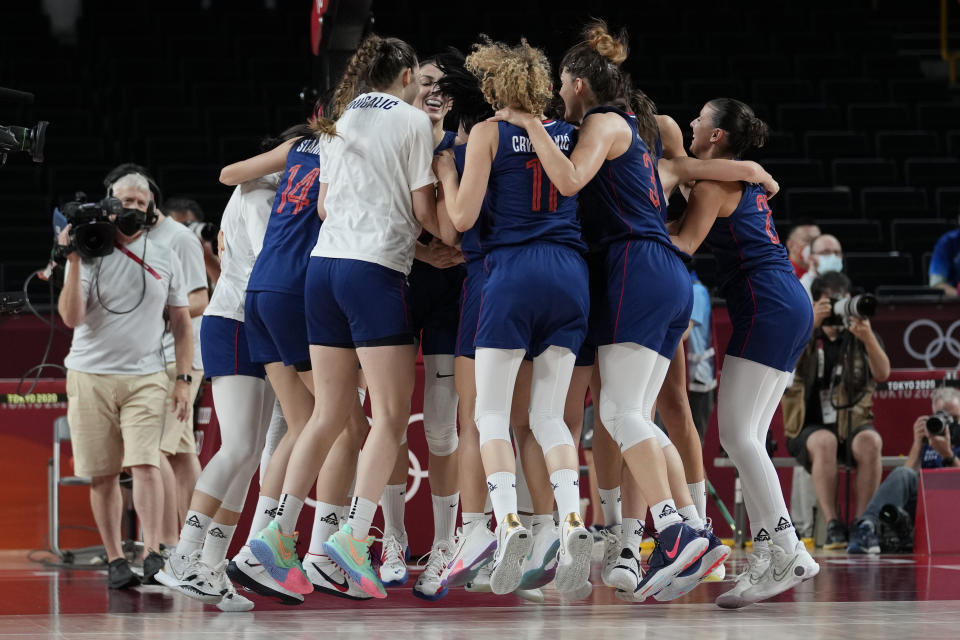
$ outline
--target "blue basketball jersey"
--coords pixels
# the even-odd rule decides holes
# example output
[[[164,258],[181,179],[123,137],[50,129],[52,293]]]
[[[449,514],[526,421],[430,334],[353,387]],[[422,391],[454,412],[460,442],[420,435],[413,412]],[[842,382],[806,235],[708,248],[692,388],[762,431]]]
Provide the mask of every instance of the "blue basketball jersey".
[[[293,145],[287,156],[286,167],[279,183],[264,239],[263,247],[252,270],[247,289],[251,291],[269,291],[303,296],[306,271],[312,250],[316,244],[321,224],[317,209],[320,165],[324,155],[325,142],[313,137],[307,137]]]
[[[563,197],[548,178],[525,130],[505,122],[499,122],[499,145],[492,164],[484,205],[489,221],[488,229],[478,229],[480,242],[486,251],[497,247],[529,244],[535,242],[547,242],[569,246],[578,250],[584,250],[577,213],[577,196]],[[573,126],[564,122],[548,120],[543,123],[555,143],[568,158],[573,148]]]
[[[444,135],[442,139],[435,149],[433,153],[438,154],[445,150],[453,148],[457,136],[456,132],[448,131],[444,131]]]
[[[754,184],[745,184],[743,194],[737,207],[729,217],[718,217],[706,237],[705,242],[717,259],[721,282],[726,283],[738,275],[749,274],[762,269],[793,271],[786,249],[781,243],[772,219],[772,214],[765,192],[761,186]]]
[[[595,176],[580,193],[582,209],[581,216],[584,228],[584,235],[588,243],[603,246],[622,240],[640,238],[657,241],[677,251],[681,256],[685,256],[670,240],[665,224],[666,203],[657,170],[658,154],[651,151],[639,134],[636,117],[611,106],[601,106],[591,110],[586,114],[613,112],[623,117],[631,128],[633,140],[627,152],[612,160],[605,160]]]
[[[484,211],[487,205],[487,199],[486,194],[477,222],[472,227],[461,234],[461,250],[467,264],[482,259],[484,252],[480,242],[480,233],[489,233],[489,220]],[[458,174],[462,179],[465,163],[466,144],[453,146],[453,154]]]

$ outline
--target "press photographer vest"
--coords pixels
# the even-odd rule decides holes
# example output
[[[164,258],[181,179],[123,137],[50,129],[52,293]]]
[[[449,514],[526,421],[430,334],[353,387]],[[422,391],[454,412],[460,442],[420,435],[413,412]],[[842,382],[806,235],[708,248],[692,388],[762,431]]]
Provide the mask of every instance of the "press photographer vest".
[[[859,427],[873,422],[872,402],[875,385],[865,348],[851,333],[845,331],[837,340],[852,340],[856,343],[851,350],[844,349],[838,362],[843,371],[843,379],[850,380],[853,384],[834,383],[829,397],[837,412],[836,428],[838,440],[844,440]],[[806,423],[806,405],[811,395],[829,387],[834,377],[833,371],[822,370],[820,341],[827,339],[817,330],[799,358],[792,383],[785,392],[781,404],[783,414],[785,437],[796,438]],[[850,406],[852,399],[857,401]]]

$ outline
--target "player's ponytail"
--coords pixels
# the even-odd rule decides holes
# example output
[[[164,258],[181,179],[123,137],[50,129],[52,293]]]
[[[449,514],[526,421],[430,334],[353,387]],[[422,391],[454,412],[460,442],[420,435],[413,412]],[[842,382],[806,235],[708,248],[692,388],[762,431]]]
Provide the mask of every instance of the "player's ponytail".
[[[615,37],[609,33],[606,23],[600,19],[590,22],[585,28],[583,34],[585,43],[600,55],[614,65],[620,65],[626,60],[628,53],[627,35],[623,30]]]
[[[396,38],[382,38],[375,34],[370,34],[364,40],[349,61],[343,76],[334,93],[328,117],[317,117],[311,124],[313,130],[319,134],[334,136],[336,132],[336,122],[349,104],[360,92],[361,87],[375,89],[382,89],[391,85],[398,74],[407,68],[417,67],[417,59],[414,51],[410,45]]]
[[[635,90],[632,92],[630,104],[637,121],[639,135],[647,145],[649,149],[653,149],[660,136],[659,131],[659,126],[656,119],[657,111],[655,103],[642,90]]]
[[[531,114],[542,114],[552,95],[552,89],[550,65],[544,52],[532,46],[524,39],[517,45],[512,47],[503,43],[495,42],[483,35],[483,42],[474,45],[474,51],[466,58],[465,67],[479,78],[481,90],[487,102],[495,109],[510,106],[518,106]]]
[[[449,117],[468,133],[475,124],[493,115],[493,110],[486,100],[480,88],[478,78],[465,68],[465,59],[458,50],[452,48],[432,59],[443,74],[437,82],[440,93],[452,103]]]
[[[741,101],[729,98],[716,98],[707,103],[713,111],[714,126],[726,132],[726,150],[733,158],[738,158],[751,148],[760,148],[766,143],[770,132],[769,126],[762,120],[756,116],[752,108]]]

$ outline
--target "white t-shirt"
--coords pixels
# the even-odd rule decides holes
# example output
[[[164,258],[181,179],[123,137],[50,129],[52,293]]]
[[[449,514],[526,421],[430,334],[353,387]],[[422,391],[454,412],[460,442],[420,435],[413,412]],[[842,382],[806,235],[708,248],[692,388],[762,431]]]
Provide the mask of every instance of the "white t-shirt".
[[[149,239],[161,245],[169,247],[180,260],[185,289],[188,293],[208,287],[202,245],[198,237],[184,225],[167,216],[164,220],[151,229],[148,234]],[[199,337],[201,317],[192,318],[194,341],[193,369],[202,369],[202,362]],[[165,362],[171,363],[175,362],[174,338],[170,332],[165,332],[163,340]]]
[[[84,322],[75,328],[70,350],[64,362],[66,368],[87,373],[145,375],[165,370],[165,365],[161,343],[164,330],[163,310],[166,305],[182,307],[188,306],[187,294],[179,262],[171,250],[141,236],[129,244],[115,249],[111,254],[100,259],[81,262],[81,283],[86,306]]]
[[[220,224],[224,237],[224,249],[220,259],[221,273],[209,304],[203,315],[221,317],[243,321],[246,288],[255,260],[261,249],[281,173],[275,173],[264,177],[246,182],[236,187],[224,211]]]
[[[421,226],[413,214],[411,192],[435,182],[432,166],[434,144],[431,122],[424,112],[389,94],[373,92],[360,95],[350,103],[337,123],[337,135],[328,147],[328,161],[322,165],[319,181],[329,185],[324,205],[326,216],[316,245],[311,255],[362,260],[379,264],[406,274],[411,270],[416,240],[421,232]]]

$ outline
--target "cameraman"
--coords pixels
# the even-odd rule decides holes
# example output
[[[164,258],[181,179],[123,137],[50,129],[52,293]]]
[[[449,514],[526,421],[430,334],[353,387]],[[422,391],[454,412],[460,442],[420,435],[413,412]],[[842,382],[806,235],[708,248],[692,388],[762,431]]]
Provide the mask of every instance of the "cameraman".
[[[847,531],[836,515],[838,462],[857,469],[856,480],[857,514],[862,512],[879,485],[882,472],[881,456],[882,440],[873,427],[872,398],[875,383],[885,381],[890,375],[890,362],[867,318],[853,316],[841,318],[833,314],[835,302],[849,297],[850,281],[843,273],[833,271],[818,277],[812,282],[811,291],[814,301],[814,333],[798,360],[794,381],[785,394],[782,402],[787,449],[811,474],[819,505],[827,522],[826,550],[847,546]],[[873,527],[861,528],[858,520],[857,537],[850,549],[858,545],[874,553],[879,552],[879,544]]]
[[[953,467],[960,469],[960,390],[953,388],[939,388],[931,396],[933,413],[945,427],[941,433],[932,436],[928,427],[929,416],[920,416],[913,424],[913,442],[904,466],[895,468],[879,487],[863,514],[863,520],[869,520],[877,528],[883,512],[890,514],[899,525],[893,525],[894,530],[910,530],[914,519],[918,486],[918,473],[920,469]]]
[[[157,209],[155,187],[141,166],[126,163],[116,168],[107,179],[111,195],[119,199],[125,208],[144,212],[152,226],[148,234],[152,241],[169,249],[179,264],[193,329],[193,356],[192,367],[186,374],[190,396],[190,409],[185,418],[178,418],[174,409],[173,396],[177,374],[183,372],[175,365],[174,341],[171,333],[165,333],[162,338],[163,355],[167,364],[168,386],[167,407],[160,447],[166,458],[161,463],[164,487],[163,519],[161,541],[169,545],[175,544],[179,537],[179,524],[185,517],[194,488],[201,471],[194,434],[193,405],[203,378],[203,371],[199,342],[199,329],[202,316],[209,300],[201,243],[191,231]]]
[[[117,589],[133,586],[141,582],[132,572],[122,551],[120,472],[126,468],[133,477],[133,501],[141,523],[145,548],[144,575],[149,578],[162,567],[163,559],[159,554],[163,495],[159,466],[161,461],[160,442],[163,429],[167,377],[159,345],[164,330],[163,309],[167,306],[174,336],[178,378],[173,396],[176,415],[183,420],[190,408],[189,384],[183,379],[190,370],[193,356],[192,330],[180,266],[171,251],[149,240],[143,232],[144,219],[138,212],[125,211],[116,216],[115,250],[103,258],[84,260],[77,251],[69,252],[63,289],[58,300],[58,310],[65,324],[75,330],[65,364],[67,371],[68,418],[77,475],[92,477],[91,506],[109,561],[108,586]],[[69,247],[72,241],[70,224],[57,238],[60,245]]]

